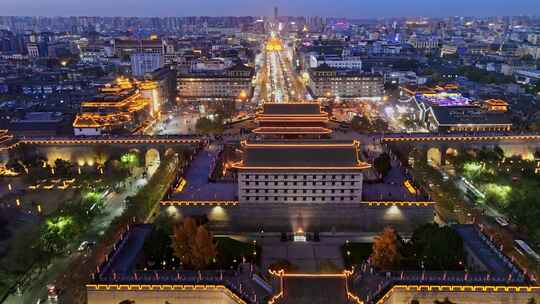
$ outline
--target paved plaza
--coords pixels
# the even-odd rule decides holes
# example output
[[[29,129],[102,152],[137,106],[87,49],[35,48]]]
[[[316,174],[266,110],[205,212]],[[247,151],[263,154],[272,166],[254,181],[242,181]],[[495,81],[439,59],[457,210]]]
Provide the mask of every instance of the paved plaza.
[[[283,259],[287,260],[297,267],[299,272],[311,272],[315,273],[320,271],[322,265],[331,263],[339,269],[343,269],[343,262],[340,248],[343,243],[338,238],[334,241],[308,242],[281,242],[279,238],[275,237],[273,238],[265,238],[262,242],[262,266],[266,268],[269,265]]]
[[[217,160],[216,146],[211,145],[197,154],[191,163],[185,175],[185,179],[187,180],[187,185],[183,191],[172,196],[172,199],[176,200],[191,201],[215,201],[220,200],[224,201],[233,200],[237,200],[237,183],[215,182],[209,182],[209,176],[213,161],[214,162],[219,160]]]

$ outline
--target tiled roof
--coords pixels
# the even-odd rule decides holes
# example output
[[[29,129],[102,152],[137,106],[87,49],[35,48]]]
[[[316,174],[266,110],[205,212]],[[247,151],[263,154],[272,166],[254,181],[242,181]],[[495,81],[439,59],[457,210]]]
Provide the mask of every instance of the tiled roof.
[[[321,168],[346,168],[344,169],[356,168],[361,169],[370,166],[358,161],[358,147],[356,142],[344,143],[321,142],[305,143],[298,143],[282,142],[268,143],[264,143],[243,143],[244,154],[242,167],[247,168],[279,168],[283,167],[290,168],[310,168],[314,167]]]
[[[264,103],[263,106],[263,114],[268,115],[317,115],[321,114],[320,105],[319,103]]]

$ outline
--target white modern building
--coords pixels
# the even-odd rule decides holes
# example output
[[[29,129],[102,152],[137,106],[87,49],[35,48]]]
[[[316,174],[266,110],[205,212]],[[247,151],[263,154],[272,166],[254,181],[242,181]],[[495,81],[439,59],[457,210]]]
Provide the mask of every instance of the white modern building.
[[[163,67],[164,66],[163,57],[160,53],[136,53],[131,56],[131,61],[132,75],[136,77],[140,77],[146,74]]]
[[[337,69],[324,64],[316,68],[311,68],[308,72],[309,78],[308,82],[311,93],[315,98],[360,98],[378,100],[382,99],[384,95],[383,75],[375,73],[365,73],[359,70]]]
[[[358,70],[362,70],[362,61],[360,57],[355,57],[351,56],[347,57],[337,56],[312,55],[311,55],[310,58],[310,68],[316,68],[324,64],[325,64],[333,68],[341,69]]]
[[[540,70],[517,70],[513,73],[517,83],[527,85],[533,84],[537,81],[540,80]]]

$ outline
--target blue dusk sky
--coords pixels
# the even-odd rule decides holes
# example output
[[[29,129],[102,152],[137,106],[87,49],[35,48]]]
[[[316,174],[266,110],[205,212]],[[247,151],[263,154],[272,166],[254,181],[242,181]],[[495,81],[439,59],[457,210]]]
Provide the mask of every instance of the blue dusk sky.
[[[185,16],[205,15],[210,16],[273,15],[273,6],[279,6],[280,15],[303,16],[313,15],[318,16],[351,17],[367,18],[373,17],[412,16],[488,16],[511,15],[540,15],[540,0],[0,0],[0,15],[59,16]]]

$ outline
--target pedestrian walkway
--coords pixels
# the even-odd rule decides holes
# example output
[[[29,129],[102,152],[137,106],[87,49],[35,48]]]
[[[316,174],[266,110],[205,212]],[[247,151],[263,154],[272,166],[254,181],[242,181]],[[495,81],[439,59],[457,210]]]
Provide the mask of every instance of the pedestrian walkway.
[[[487,270],[495,275],[506,276],[514,271],[513,266],[505,260],[505,258],[500,251],[498,251],[474,225],[454,225],[453,227],[463,240],[464,244],[464,247],[468,247],[470,254],[474,254],[474,257],[483,265],[487,268]]]
[[[237,199],[237,183],[232,183],[210,182],[209,177],[213,162],[217,161],[215,152],[213,153],[212,149],[207,147],[196,155],[189,167],[185,175],[187,185],[181,193],[174,194],[171,198],[173,200],[192,201],[229,201]]]
[[[109,276],[113,274],[124,275],[130,274],[133,268],[134,268],[137,257],[143,246],[146,238],[152,230],[152,225],[135,225],[128,235],[126,240],[120,243],[120,247],[112,257],[110,261],[102,272],[101,275]]]

